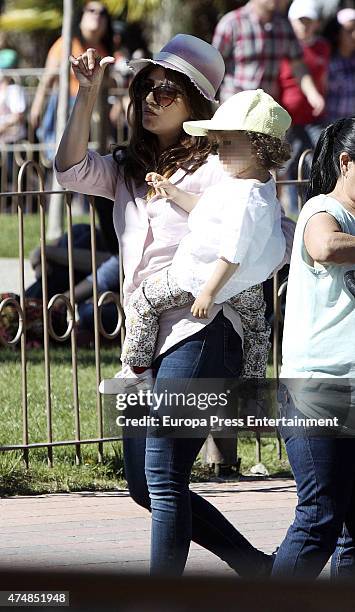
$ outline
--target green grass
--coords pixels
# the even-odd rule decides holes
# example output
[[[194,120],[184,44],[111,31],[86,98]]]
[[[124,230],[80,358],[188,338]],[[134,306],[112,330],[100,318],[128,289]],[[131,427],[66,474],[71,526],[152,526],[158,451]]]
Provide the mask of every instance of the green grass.
[[[30,469],[25,469],[21,451],[5,451],[0,454],[0,493],[5,494],[29,494],[66,491],[114,489],[125,484],[124,477],[121,441],[104,444],[104,462],[98,463],[98,448],[96,444],[82,446],[82,465],[75,465],[75,450],[73,446],[57,447],[53,449],[54,468],[47,467],[47,448],[30,450]],[[0,348],[0,396],[1,416],[0,445],[22,444],[21,373],[19,352]],[[71,353],[67,347],[51,348],[51,388],[53,423],[53,440],[74,439],[75,433],[72,387],[72,376]],[[30,443],[46,441],[47,433],[45,402],[45,385],[43,351],[33,350],[28,352],[28,407]],[[79,349],[78,359],[79,396],[81,419],[81,438],[94,438],[98,436],[96,407],[94,350]],[[285,452],[281,461],[277,458],[275,438],[264,438],[262,442],[262,461],[271,475],[290,476],[290,471]],[[245,474],[255,462],[255,439],[241,435],[238,444],[238,453],[241,458],[241,471]],[[119,351],[118,347],[101,349],[101,377],[111,377],[117,369]],[[197,460],[192,475],[193,480],[207,480],[215,475]]]
[[[47,468],[47,450],[43,448],[30,451],[30,469],[26,470],[23,464],[22,451],[5,451],[0,454],[0,492],[10,494],[18,493],[23,494],[91,489],[114,489],[123,478],[123,467],[121,442],[105,443],[104,463],[98,463],[98,445],[94,444],[82,446],[82,462],[80,466],[75,465],[75,450],[73,446],[53,448],[54,468]],[[0,445],[22,444],[21,374],[19,352],[0,348],[0,395],[1,417]],[[71,353],[67,348],[56,348],[51,350],[51,388],[53,423],[53,440],[75,439],[74,411],[73,406]],[[45,407],[45,384],[43,354],[42,350],[31,350],[28,355],[28,406],[30,443],[41,442],[47,440],[47,427]],[[79,397],[81,417],[81,438],[98,438],[96,405],[94,351],[79,348],[78,359]],[[101,349],[102,377],[111,377],[117,369],[119,351],[117,347],[113,349]]]
[[[0,495],[28,495],[49,493],[96,490],[112,490],[126,485],[123,474],[123,463],[120,443],[115,444],[105,445],[106,453],[104,462],[99,464],[94,450],[87,447],[82,452],[82,463],[79,467],[74,464],[73,451],[68,450],[68,447],[56,450],[55,455],[55,465],[51,468],[47,467],[45,451],[36,450],[31,452],[29,470],[24,467],[20,453],[16,451],[5,452],[0,459]]]
[[[18,219],[17,214],[12,215],[8,214],[0,214],[0,257],[11,258],[16,258],[19,254],[18,227]],[[39,246],[40,236],[40,219],[39,214],[24,214],[24,248],[25,258],[28,258],[29,254],[35,247]],[[74,223],[89,223],[89,215],[81,215],[73,217]]]

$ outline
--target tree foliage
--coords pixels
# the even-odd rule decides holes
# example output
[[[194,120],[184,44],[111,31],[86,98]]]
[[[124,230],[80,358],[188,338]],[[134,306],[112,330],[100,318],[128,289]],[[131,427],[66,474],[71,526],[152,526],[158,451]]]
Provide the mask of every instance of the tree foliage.
[[[130,22],[144,19],[145,16],[150,15],[161,8],[164,3],[164,0],[105,0],[105,3],[112,15],[123,17]]]
[[[6,0],[5,9],[0,17],[0,27],[4,30],[28,31],[37,30],[55,30],[61,26],[63,4],[63,0]],[[113,17],[119,18],[132,22],[145,19],[160,11],[164,12],[164,6],[168,0],[103,0]],[[200,18],[204,22],[209,21],[214,14],[219,16],[245,3],[247,0],[174,0],[178,14],[183,22],[184,13],[189,21],[189,14],[193,12],[200,17],[196,19],[197,24]],[[82,0],[73,0],[75,8]]]
[[[40,11],[36,9],[27,8],[29,9],[15,9],[3,14],[0,19],[0,26],[3,31],[25,31],[48,30],[54,30],[60,27],[62,20],[61,13],[55,10],[50,10]]]
[[[5,9],[0,18],[0,27],[4,30],[20,30],[24,31],[57,29],[61,26],[63,4],[62,0],[9,0],[6,4]],[[149,15],[160,8],[165,0],[103,0],[103,2],[108,8],[113,17],[123,18],[129,22],[140,20]],[[73,5],[77,7],[78,3],[76,0]]]

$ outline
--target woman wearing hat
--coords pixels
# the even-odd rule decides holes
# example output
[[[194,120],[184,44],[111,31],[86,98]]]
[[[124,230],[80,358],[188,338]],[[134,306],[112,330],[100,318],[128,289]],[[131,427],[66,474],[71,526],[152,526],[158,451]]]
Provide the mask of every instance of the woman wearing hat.
[[[181,34],[176,36],[151,60],[137,60],[131,63],[137,73],[130,86],[131,103],[129,113],[132,135],[126,151],[116,151],[113,155],[101,156],[87,149],[90,118],[105,67],[114,60],[108,57],[101,59],[95,50],[91,49],[77,58],[71,57],[71,63],[80,85],[75,104],[56,156],[56,167],[59,183],[70,189],[114,199],[114,222],[120,245],[125,273],[124,290],[124,307],[142,281],[170,264],[179,243],[188,231],[188,214],[166,198],[155,198],[153,202],[147,201],[146,172],[154,171],[168,178],[183,190],[198,194],[221,179],[223,171],[216,156],[210,155],[214,148],[208,139],[184,134],[182,127],[184,121],[210,119],[213,113],[211,104],[224,75],[224,62],[218,51],[198,38]],[[189,490],[190,473],[195,459],[204,441],[198,438],[124,438],[125,471],[132,499],[152,511],[151,570],[153,574],[180,575],[184,569],[191,539],[208,549],[224,560],[242,576],[263,575],[270,572],[270,558],[256,549],[205,499]],[[215,304],[206,319],[194,319],[189,305],[169,310],[160,317],[160,326],[155,355],[156,384],[167,378],[221,378],[238,376],[242,367],[241,323],[237,312],[225,304]],[[288,252],[292,239],[292,228],[284,222],[288,236]]]

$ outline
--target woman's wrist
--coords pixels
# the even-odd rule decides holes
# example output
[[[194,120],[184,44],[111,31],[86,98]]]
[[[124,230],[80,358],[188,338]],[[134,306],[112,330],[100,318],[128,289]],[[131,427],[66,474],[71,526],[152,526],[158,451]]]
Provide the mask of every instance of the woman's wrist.
[[[79,84],[78,96],[80,95],[81,97],[86,96],[86,97],[96,99],[100,86],[99,84],[95,84],[85,85]]]

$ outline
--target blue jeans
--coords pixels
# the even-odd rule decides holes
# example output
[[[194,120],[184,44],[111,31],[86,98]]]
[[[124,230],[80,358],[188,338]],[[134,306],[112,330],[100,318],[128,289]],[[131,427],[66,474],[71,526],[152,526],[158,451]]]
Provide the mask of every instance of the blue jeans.
[[[284,426],[280,429],[285,442],[288,456],[297,486],[298,502],[293,523],[290,527],[278,551],[272,573],[272,577],[300,577],[312,579],[317,577],[331,556],[331,577],[355,577],[355,439],[338,437],[329,435],[313,435],[311,430],[300,426],[296,428]],[[298,410],[289,394],[283,386],[282,405],[282,416],[289,418],[297,417],[304,418],[303,414]]]
[[[92,302],[87,302],[83,301],[78,304],[79,324],[79,329],[94,332],[94,306]],[[118,321],[117,306],[113,303],[106,303],[101,308],[101,317],[104,329],[109,333],[113,332],[117,325]]]
[[[201,496],[189,490],[189,482],[192,467],[205,439],[189,438],[148,437],[143,439],[123,438],[125,471],[131,497],[140,505],[152,512],[151,548],[151,574],[182,575],[185,566],[191,539],[225,561],[242,576],[256,575],[267,567],[268,556],[253,547],[217,509]],[[157,370],[156,388],[163,379],[180,378],[214,378],[239,377],[242,365],[242,347],[240,338],[224,315],[220,312],[215,319],[202,330],[173,347],[155,362],[154,366]]]
[[[48,300],[56,294],[65,292],[69,287],[69,266],[64,264],[51,263],[52,272],[47,275],[47,282]],[[91,240],[90,225],[83,223],[73,224],[73,247],[79,249],[91,249]],[[40,278],[26,289],[25,293],[26,297],[42,299],[42,279]],[[89,271],[74,270],[74,281],[76,285],[83,280],[88,275]],[[104,250],[104,242],[100,231],[96,229],[97,250]],[[58,247],[68,248],[68,234],[64,233],[57,242]]]

